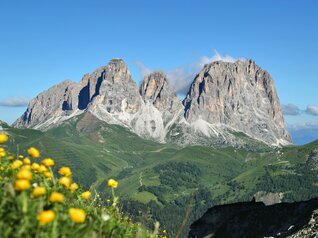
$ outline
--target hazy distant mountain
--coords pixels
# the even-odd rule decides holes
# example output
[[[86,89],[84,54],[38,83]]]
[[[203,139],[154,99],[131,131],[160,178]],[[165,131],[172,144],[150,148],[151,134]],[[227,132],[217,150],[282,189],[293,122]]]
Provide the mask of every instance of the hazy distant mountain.
[[[309,128],[289,128],[289,131],[292,137],[294,144],[301,145],[303,145],[311,142],[318,139],[318,126],[317,128],[311,127],[307,127]]]
[[[156,72],[145,77],[139,90],[126,65],[122,59],[112,59],[107,66],[100,67],[91,74],[86,74],[79,83],[65,81],[40,94],[30,102],[26,112],[14,123],[14,127],[24,127],[45,130],[55,126],[68,119],[87,111],[102,121],[123,126],[144,138],[151,139],[161,142],[174,142],[186,144],[223,145],[229,144],[236,145],[250,143],[250,138],[272,145],[285,145],[291,143],[291,139],[286,129],[275,87],[270,75],[250,60],[231,63],[219,61],[206,65],[195,78],[185,99],[181,102],[169,84],[169,80],[163,72]],[[245,133],[244,137],[239,133]]]

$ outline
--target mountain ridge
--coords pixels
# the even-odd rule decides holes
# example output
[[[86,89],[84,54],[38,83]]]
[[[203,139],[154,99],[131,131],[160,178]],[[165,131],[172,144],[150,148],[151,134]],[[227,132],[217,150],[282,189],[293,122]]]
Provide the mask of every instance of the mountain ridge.
[[[12,125],[19,128],[24,127],[45,130],[70,118],[88,111],[101,120],[126,127],[143,138],[150,139],[164,143],[173,140],[175,135],[179,144],[231,145],[236,144],[240,145],[247,142],[236,142],[235,133],[242,132],[248,136],[269,145],[287,145],[291,143],[291,139],[286,129],[274,83],[269,74],[258,66],[251,60],[232,63],[217,61],[206,65],[196,76],[184,100],[179,100],[175,91],[171,86],[167,77],[163,72],[154,72],[144,78],[139,89],[130,73],[128,67],[122,59],[112,59],[107,66],[100,67],[91,74],[85,74],[80,82],[63,81],[40,94],[30,102],[26,112]],[[173,128],[177,128],[177,132],[172,132]]]

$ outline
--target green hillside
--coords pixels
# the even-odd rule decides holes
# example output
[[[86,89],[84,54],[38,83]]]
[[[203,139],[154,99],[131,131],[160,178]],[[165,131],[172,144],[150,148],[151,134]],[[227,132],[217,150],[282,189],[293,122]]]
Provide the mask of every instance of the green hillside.
[[[313,150],[318,147],[318,141],[299,147],[294,146],[283,148],[272,148],[262,145],[256,146],[252,149],[224,148],[214,148],[198,146],[189,146],[183,147],[171,144],[161,144],[150,141],[144,140],[122,127],[101,122],[87,113],[75,118],[71,119],[58,127],[44,132],[28,129],[21,129],[7,128],[14,139],[12,146],[11,150],[25,151],[30,146],[38,147],[42,151],[44,156],[50,156],[56,161],[57,167],[68,165],[74,170],[74,179],[85,186],[92,185],[104,195],[105,199],[110,195],[106,193],[106,180],[113,177],[119,180],[118,192],[123,200],[123,208],[133,214],[136,219],[151,225],[156,219],[165,227],[170,235],[186,234],[189,223],[203,214],[207,209],[213,205],[246,200],[250,200],[259,191],[276,193],[281,192],[285,201],[309,199],[318,195],[318,180],[317,171],[312,169],[307,162],[308,157]]]

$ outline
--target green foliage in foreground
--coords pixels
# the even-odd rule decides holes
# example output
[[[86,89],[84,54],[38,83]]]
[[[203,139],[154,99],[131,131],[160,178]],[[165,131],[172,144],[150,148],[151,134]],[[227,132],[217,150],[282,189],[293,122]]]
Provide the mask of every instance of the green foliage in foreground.
[[[107,201],[101,198],[98,193],[94,193],[92,197],[82,197],[83,189],[60,184],[57,177],[48,178],[41,172],[34,167],[22,162],[22,155],[20,159],[13,155],[4,155],[8,153],[0,146],[1,151],[0,160],[0,238],[41,237],[48,237],[52,238],[63,237],[127,237],[157,237],[157,231],[152,234],[150,233],[138,223],[133,223],[129,217],[120,212],[117,202],[119,198],[115,197],[114,189],[104,188],[112,191],[112,199]],[[63,197],[63,201],[57,202],[51,198],[53,192],[58,192]],[[49,211],[51,215],[45,215],[41,217],[42,211]],[[73,208],[79,209],[80,213],[72,213]],[[42,159],[33,159],[30,161],[40,163]],[[41,186],[43,193],[35,192]],[[17,186],[17,181],[24,181],[24,183]]]

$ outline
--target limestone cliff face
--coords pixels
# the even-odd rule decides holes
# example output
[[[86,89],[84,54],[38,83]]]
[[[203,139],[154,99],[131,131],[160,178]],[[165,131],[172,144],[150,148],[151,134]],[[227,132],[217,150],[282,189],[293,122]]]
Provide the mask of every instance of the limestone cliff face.
[[[211,124],[221,124],[243,132],[253,137],[270,144],[285,143],[291,142],[291,139],[286,129],[277,94],[272,78],[266,71],[262,69],[252,61],[239,61],[232,63],[219,61],[206,65],[200,73],[195,78],[186,97],[183,102],[185,109],[184,116],[189,123],[196,123],[199,119]]]
[[[55,119],[62,116],[66,116],[68,112],[73,112],[74,104],[74,99],[72,94],[73,90],[76,86],[76,84],[70,81],[65,81],[61,83],[52,87],[46,91],[40,94],[35,98],[31,100],[26,111],[14,124],[15,127],[40,128],[43,123],[47,122],[51,122]],[[74,106],[77,107],[77,105]]]
[[[17,127],[26,127],[45,130],[85,111],[89,111],[94,116],[109,123],[124,126],[144,138],[156,140],[162,142],[171,141],[183,144],[225,145],[234,144],[242,144],[246,140],[233,135],[237,132],[242,132],[253,138],[269,144],[288,144],[291,139],[286,129],[275,87],[270,75],[252,61],[238,61],[234,63],[228,63],[219,61],[206,65],[195,78],[183,103],[178,98],[175,91],[170,87],[168,77],[162,72],[155,72],[144,78],[139,89],[132,77],[126,64],[122,59],[113,59],[105,66],[99,68],[90,74],[85,74],[79,83],[65,81],[40,94],[30,102],[26,112],[13,125]]]
[[[100,67],[91,74],[85,74],[79,83],[74,83],[70,81],[65,81],[52,87],[46,91],[40,94],[30,102],[26,111],[14,124],[15,127],[29,127],[44,130],[56,124],[73,116],[80,114],[86,110],[90,110],[93,114],[97,115],[101,114],[102,119],[104,114],[110,115],[114,114],[114,117],[119,116],[116,114],[124,114],[122,119],[125,123],[125,117],[138,111],[143,102],[139,94],[137,85],[132,79],[129,71],[123,60],[119,59],[112,59],[107,66]]]
[[[183,107],[174,90],[170,87],[167,76],[162,72],[154,72],[148,76],[143,79],[140,89],[140,94],[145,104],[141,111],[138,114],[132,122],[135,132],[140,135],[146,138],[154,138],[161,142],[165,142],[165,137],[170,127],[175,123],[179,121],[183,114]]]
[[[95,90],[95,94],[91,101],[90,105],[88,105],[88,110],[94,115],[107,122],[126,126],[130,128],[130,123],[136,113],[140,110],[144,103],[139,93],[138,86],[132,78],[127,66],[123,60],[119,59],[113,59],[104,70],[100,81],[97,85],[97,90]]]

